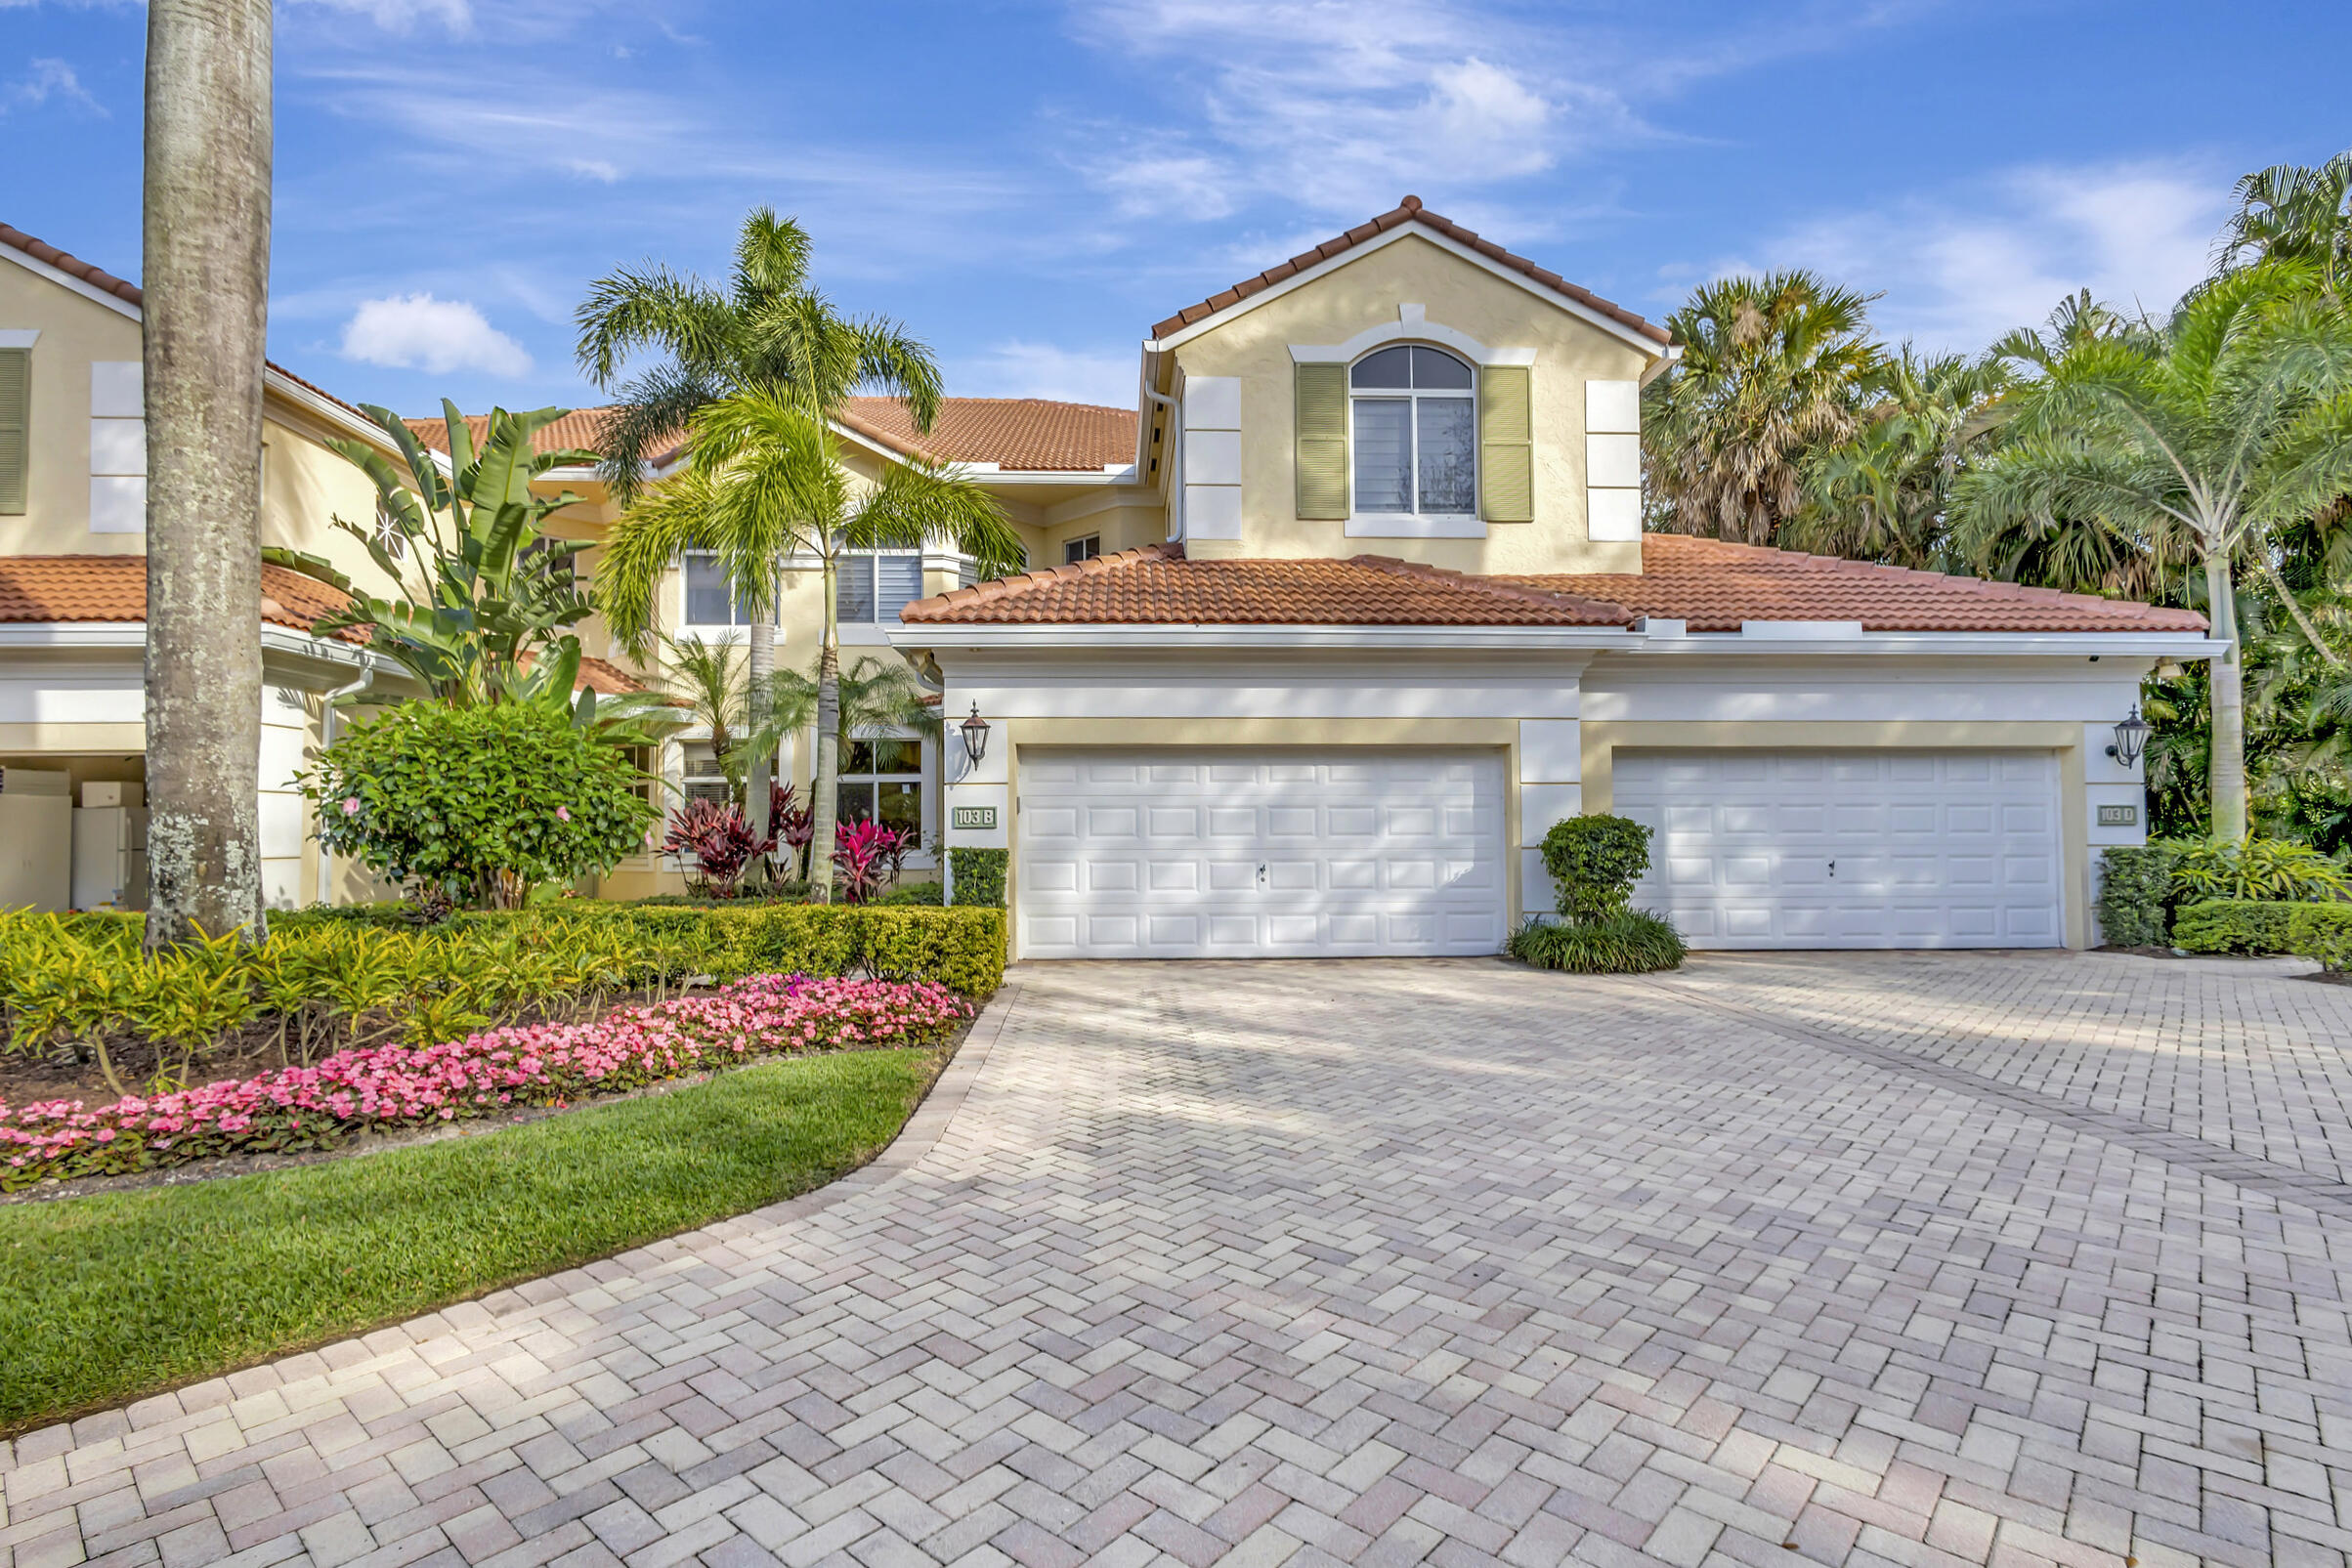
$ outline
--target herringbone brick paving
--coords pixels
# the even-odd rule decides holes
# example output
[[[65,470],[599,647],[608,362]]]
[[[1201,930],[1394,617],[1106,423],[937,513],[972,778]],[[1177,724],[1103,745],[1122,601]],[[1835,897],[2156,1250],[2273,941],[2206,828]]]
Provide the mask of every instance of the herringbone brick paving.
[[[1708,958],[1662,979],[1569,980],[1496,963],[1023,966],[890,1160],[822,1194],[348,1342],[0,1445],[0,1568],[72,1564],[668,1565],[1390,1563],[2340,1563],[2352,1537],[2352,1220],[2338,1204],[2352,992],[2249,969],[2090,954]]]

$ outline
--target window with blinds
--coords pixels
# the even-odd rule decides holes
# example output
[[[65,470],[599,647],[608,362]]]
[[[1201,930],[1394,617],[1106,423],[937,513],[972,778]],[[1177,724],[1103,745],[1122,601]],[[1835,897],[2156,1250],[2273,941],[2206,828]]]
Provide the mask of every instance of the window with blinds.
[[[921,558],[919,552],[851,552],[840,557],[837,584],[837,614],[842,623],[897,624],[904,605],[923,597]]]

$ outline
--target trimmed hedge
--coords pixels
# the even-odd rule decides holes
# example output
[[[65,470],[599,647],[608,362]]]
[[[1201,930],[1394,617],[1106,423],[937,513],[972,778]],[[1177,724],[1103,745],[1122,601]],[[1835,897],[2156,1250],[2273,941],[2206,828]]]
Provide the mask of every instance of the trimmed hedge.
[[[1005,906],[1006,881],[1009,851],[1003,848],[959,847],[949,849],[954,888],[954,904],[960,907],[984,907],[1001,909]]]
[[[692,921],[712,938],[712,972],[721,980],[763,972],[837,975],[862,969],[884,977],[932,980],[972,997],[986,997],[1001,984],[1006,949],[1005,914],[991,909],[775,904],[683,907],[601,905],[583,901],[564,905],[566,914],[585,912],[627,925],[651,938],[676,934]],[[496,919],[495,915],[468,914],[455,917],[467,921]]]
[[[2172,941],[2179,947],[2196,953],[2291,954],[2315,958],[2331,971],[2352,968],[2352,903],[2286,902],[2240,900],[2215,900],[2184,907],[2175,920]]]
[[[2105,943],[2122,947],[2160,946],[2166,944],[2173,894],[2172,876],[2178,854],[2167,845],[2107,847],[2102,856],[2104,870],[2096,911]]]

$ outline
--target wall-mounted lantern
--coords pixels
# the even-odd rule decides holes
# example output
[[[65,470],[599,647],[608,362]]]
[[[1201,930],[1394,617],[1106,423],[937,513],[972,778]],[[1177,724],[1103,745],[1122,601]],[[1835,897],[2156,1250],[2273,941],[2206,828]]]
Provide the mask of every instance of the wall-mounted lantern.
[[[970,767],[976,770],[985,757],[991,725],[979,715],[975,700],[970,715],[959,727],[963,747]]]
[[[2152,726],[2140,716],[2135,702],[2126,719],[2114,726],[2114,742],[2107,748],[2107,754],[2128,768],[2135,766],[2141,756]]]

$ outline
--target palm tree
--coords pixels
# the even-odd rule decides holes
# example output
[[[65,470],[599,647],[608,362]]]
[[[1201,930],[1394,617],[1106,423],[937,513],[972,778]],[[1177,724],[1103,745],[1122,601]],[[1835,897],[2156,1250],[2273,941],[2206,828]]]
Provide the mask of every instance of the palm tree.
[[[812,879],[829,903],[833,879],[830,853],[836,812],[841,704],[837,611],[838,565],[844,552],[945,543],[993,565],[1019,561],[1023,546],[992,495],[921,458],[893,463],[872,486],[851,484],[832,426],[794,398],[749,389],[706,404],[689,422],[692,461],[682,472],[651,488],[611,530],[599,580],[608,625],[642,658],[656,630],[656,588],[677,551],[692,543],[715,549],[727,559],[773,562],[797,551],[819,558],[823,574],[823,627],[818,657]],[[766,778],[755,771],[751,789],[764,793]]]
[[[2266,575],[2314,647],[2332,656],[2280,580],[2269,538],[2271,528],[2302,518],[2352,487],[2352,320],[2314,294],[2315,271],[2301,263],[2266,263],[2232,274],[2187,298],[2160,334],[2088,338],[2056,357],[2043,377],[2015,395],[2014,438],[1994,459],[1963,476],[1954,492],[1963,535],[1982,539],[2026,521],[2061,516],[2090,517],[2149,540],[2152,554],[2200,563],[2212,633],[2226,648],[2209,669],[2211,827],[2216,838],[2242,838],[2247,826],[2245,700],[2233,569],[2243,560]]]
[[[264,935],[258,791],[263,677],[259,625],[262,418],[272,202],[272,9],[265,0],[156,0],[149,8],[143,224],[144,409],[149,451],[145,742],[150,809],[150,908],[144,938],[150,952],[238,927],[254,941]]]
[[[688,707],[695,721],[707,729],[715,763],[738,789],[737,744],[748,725],[748,706],[742,665],[732,642],[709,642],[695,634],[662,641],[667,654],[662,685]]]
[[[1984,443],[1989,431],[1988,411],[2009,378],[2005,366],[1990,357],[1973,360],[1957,354],[1920,356],[1907,344],[1868,379],[1875,396],[1853,438],[1821,451],[1806,476],[1807,508],[1782,526],[1782,541],[1796,548],[1923,570],[1948,567],[1948,504],[1951,483]]]
[[[2279,164],[2242,177],[2234,191],[2239,206],[2227,221],[2215,248],[2215,275],[2220,275],[2262,260],[2307,262],[2320,270],[2330,290],[2339,292],[2352,275],[2352,149],[2316,166]]]
[[[911,730],[936,741],[944,732],[940,708],[905,661],[863,657],[838,674],[837,725],[840,742],[846,742],[862,731]],[[814,727],[821,704],[822,669],[814,662],[808,671],[778,670],[772,678],[769,721],[780,737]]]
[[[761,206],[747,216],[736,242],[733,271],[724,288],[653,263],[597,279],[577,313],[578,363],[600,388],[618,389],[619,408],[605,435],[601,471],[613,497],[624,507],[637,500],[649,462],[681,445],[700,410],[728,396],[751,393],[791,403],[816,419],[830,419],[850,396],[865,390],[902,398],[918,433],[929,432],[942,396],[939,371],[929,349],[888,318],[845,317],[809,285],[810,239],[796,222]],[[737,599],[748,614],[748,670],[754,730],[758,730],[771,674],[781,557],[728,548],[720,551]],[[754,751],[748,807],[754,832],[765,832],[773,752]],[[627,360],[648,349],[663,356],[660,363],[620,381]],[[707,545],[716,541],[689,535],[685,542]]]
[[[1650,487],[1667,529],[1765,545],[1802,508],[1804,466],[1815,451],[1854,435],[1867,382],[1883,356],[1868,336],[1867,296],[1830,285],[1806,271],[1720,279],[1701,287],[1667,323],[1684,356],[1646,392],[1643,430]]]

